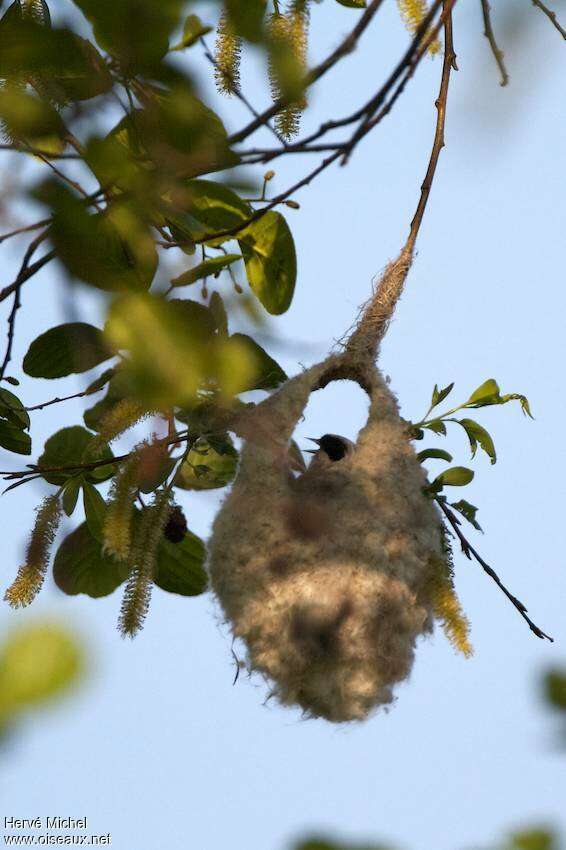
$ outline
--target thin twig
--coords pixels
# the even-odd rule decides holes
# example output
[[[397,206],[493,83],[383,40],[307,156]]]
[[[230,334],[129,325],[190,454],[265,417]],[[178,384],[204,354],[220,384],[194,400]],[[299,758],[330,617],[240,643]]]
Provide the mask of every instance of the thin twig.
[[[488,41],[501,75],[501,81],[500,85],[503,87],[507,85],[509,81],[509,76],[504,61],[504,53],[499,47],[496,40],[491,21],[490,6],[488,0],[481,0],[481,4],[484,24],[484,34]]]
[[[551,10],[540,0],[532,0],[533,5],[541,10],[550,20],[553,25],[558,31],[562,36],[562,38],[566,40],[566,31],[560,24],[557,19],[556,13]]]
[[[1,243],[15,236],[35,230],[45,226],[51,222],[49,218],[34,223],[30,225],[22,226],[0,236],[0,243]]]
[[[439,94],[435,104],[437,111],[437,118],[433,144],[426,174],[421,187],[421,193],[418,205],[410,227],[410,232],[407,244],[408,249],[412,254],[422,221],[430,193],[441,151],[445,144],[445,126],[447,102],[451,71],[456,68],[456,55],[454,51],[452,13],[447,16],[444,26],[445,40],[444,57]]]
[[[24,408],[29,412],[37,410],[42,410],[47,407],[52,405],[74,399],[81,398],[93,394],[89,389],[63,397],[56,397],[48,401]]]
[[[27,269],[23,275],[19,277],[12,283],[0,290],[0,302],[4,301],[8,297],[15,292],[16,288],[21,285],[33,276],[56,256],[56,251],[50,251],[45,255],[30,266]]]
[[[47,236],[47,232],[45,230],[35,238],[29,245],[24,256],[18,275],[13,285],[14,301],[8,320],[8,329],[7,336],[8,338],[5,355],[0,370],[0,381],[4,378],[5,372],[11,358],[15,332],[15,325],[17,313],[21,305],[21,288],[25,280],[27,279],[26,274],[28,272],[30,260],[37,249]]]
[[[33,464],[29,464],[27,470],[13,471],[0,471],[0,475],[4,477],[4,480],[14,480],[38,475],[86,470],[90,470],[101,467],[121,463],[129,459],[135,452],[131,452],[109,458],[104,458],[95,461],[52,467],[44,467]],[[188,441],[194,439],[193,435],[177,433],[171,437],[168,436],[162,439],[154,441],[156,445],[166,446]]]
[[[533,622],[528,616],[526,606],[506,588],[495,572],[483,559],[465,537],[460,528],[460,521],[442,500],[436,499],[437,503],[449,522],[459,540],[464,555],[470,560],[475,559],[483,569],[494,581],[519,612],[523,619],[528,623],[529,627],[534,634],[541,639],[546,639],[554,643],[554,639],[545,633],[537,626]]]

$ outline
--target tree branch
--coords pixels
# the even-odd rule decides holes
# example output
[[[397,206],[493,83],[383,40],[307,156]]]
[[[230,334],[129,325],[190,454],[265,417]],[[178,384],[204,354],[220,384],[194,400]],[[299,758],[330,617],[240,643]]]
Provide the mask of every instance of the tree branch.
[[[430,194],[432,184],[435,175],[440,153],[445,144],[445,126],[447,102],[451,71],[457,68],[453,42],[453,25],[451,11],[447,17],[444,25],[445,41],[445,48],[440,88],[438,97],[436,101],[437,119],[433,145],[427,170],[421,189],[421,194],[416,211],[411,223],[407,247],[412,254]]]
[[[8,319],[8,330],[7,334],[8,338],[4,359],[0,368],[0,381],[4,378],[5,372],[11,358],[15,331],[15,325],[17,313],[21,305],[21,287],[28,277],[29,267],[30,260],[37,249],[47,236],[47,232],[43,231],[30,243],[24,256],[20,270],[16,279],[12,285],[13,287],[14,299],[13,306]]]
[[[488,0],[481,0],[481,4],[484,24],[484,34],[488,41],[501,75],[501,81],[500,85],[503,87],[507,85],[509,81],[509,76],[504,61],[504,53],[499,47],[496,40],[491,21],[490,6]]]
[[[554,639],[545,633],[537,626],[533,622],[528,616],[526,606],[505,587],[495,572],[483,559],[467,540],[459,527],[460,521],[445,503],[437,498],[435,500],[446,517],[458,538],[464,555],[470,560],[475,559],[483,569],[494,581],[519,612],[523,619],[528,623],[529,627],[534,634],[541,639],[546,639],[554,643]]]
[[[532,0],[533,5],[541,10],[549,19],[553,25],[558,31],[562,36],[562,38],[566,40],[566,31],[559,23],[557,18],[556,13],[551,10],[540,0]]]

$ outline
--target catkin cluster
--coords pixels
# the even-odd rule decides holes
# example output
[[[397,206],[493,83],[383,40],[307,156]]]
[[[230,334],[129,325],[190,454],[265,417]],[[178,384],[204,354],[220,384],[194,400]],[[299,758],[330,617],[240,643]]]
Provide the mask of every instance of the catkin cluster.
[[[210,582],[235,636],[245,641],[250,669],[260,672],[271,684],[272,693],[284,705],[299,705],[307,715],[338,722],[364,719],[372,709],[392,702],[394,685],[407,678],[412,667],[416,638],[431,629],[433,614],[433,565],[442,555],[441,522],[433,503],[424,494],[425,474],[415,455],[393,394],[376,368],[367,369],[364,385],[370,396],[369,420],[360,433],[354,451],[340,461],[293,479],[287,461],[289,440],[310,396],[324,374],[339,368],[339,357],[332,358],[292,379],[256,409],[242,453],[238,477],[214,523],[209,552]]]

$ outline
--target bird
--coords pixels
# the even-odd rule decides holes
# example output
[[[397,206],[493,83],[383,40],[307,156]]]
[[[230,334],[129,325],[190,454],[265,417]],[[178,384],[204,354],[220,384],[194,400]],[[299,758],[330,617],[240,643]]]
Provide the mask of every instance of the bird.
[[[333,464],[342,460],[354,450],[355,444],[347,438],[336,434],[325,434],[319,438],[306,438],[318,445],[318,449],[307,449],[306,452],[314,455],[308,469],[309,474],[320,472],[328,468]]]

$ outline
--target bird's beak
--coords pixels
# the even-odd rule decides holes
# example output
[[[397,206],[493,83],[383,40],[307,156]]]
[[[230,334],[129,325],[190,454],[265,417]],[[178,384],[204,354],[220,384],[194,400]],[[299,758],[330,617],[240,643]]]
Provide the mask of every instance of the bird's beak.
[[[320,446],[320,440],[315,438],[305,438],[307,439],[312,442],[313,442],[319,446]],[[307,449],[303,451],[306,453],[316,454],[318,451],[318,449],[316,450]]]

